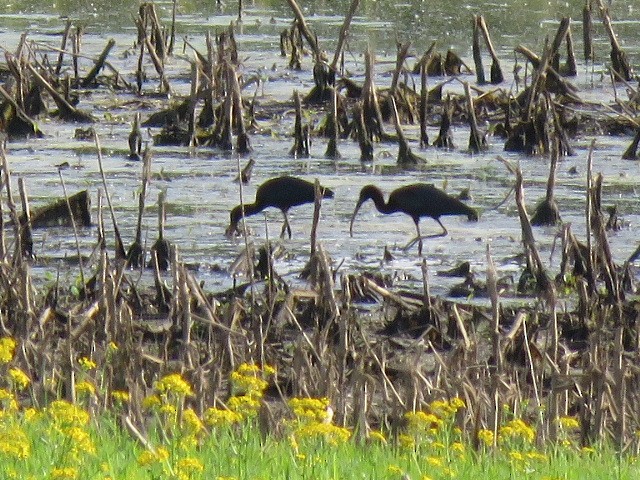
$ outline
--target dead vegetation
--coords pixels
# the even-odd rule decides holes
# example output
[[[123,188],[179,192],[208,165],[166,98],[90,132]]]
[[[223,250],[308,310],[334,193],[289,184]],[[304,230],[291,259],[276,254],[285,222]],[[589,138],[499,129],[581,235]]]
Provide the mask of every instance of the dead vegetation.
[[[94,212],[99,237],[89,259],[78,252],[78,283],[72,288],[56,279],[45,292],[34,289],[29,264],[36,252],[30,235],[42,213],[30,210],[25,184],[18,178],[22,218],[17,209],[8,158],[2,153],[0,218],[9,217],[0,227],[0,333],[20,340],[19,362],[33,381],[38,405],[49,399],[46,379],[59,379],[61,394],[73,401],[75,359],[81,355],[100,360],[110,355],[112,369],[105,373],[106,391],[129,390],[132,400],[125,415],[143,431],[145,418],[140,405],[160,374],[177,371],[187,376],[197,393],[192,406],[201,413],[205,406],[224,403],[229,391],[225,378],[244,361],[274,365],[278,369],[267,402],[281,402],[288,396],[326,396],[333,402],[336,422],[364,431],[382,426],[394,432],[405,410],[421,409],[434,398],[462,397],[468,406],[458,425],[472,437],[481,429],[497,429],[505,404],[538,426],[539,442],[555,440],[558,416],[572,415],[580,418],[580,442],[587,445],[608,437],[622,450],[637,451],[640,422],[637,358],[640,351],[639,309],[628,265],[638,254],[618,265],[611,256],[600,198],[603,178],[592,176],[589,156],[585,202],[588,233],[581,242],[567,224],[561,237],[562,265],[552,273],[539,255],[531,223],[557,223],[560,217],[553,195],[557,157],[572,154],[567,126],[577,121],[585,127],[605,130],[634,125],[635,101],[614,106],[620,116],[602,115],[602,106],[583,103],[559,66],[559,45],[564,40],[572,51],[569,21],[562,21],[555,41],[538,55],[522,46],[515,49],[533,68],[528,85],[517,96],[502,87],[485,91],[476,56],[481,34],[492,58],[490,83],[498,85],[505,79],[482,16],[474,20],[474,55],[478,86],[464,85],[464,93],[442,95],[443,82],[428,91],[428,75],[458,75],[466,65],[451,52],[443,58],[432,45],[419,62],[422,84],[420,93],[402,81],[409,45],[398,45],[398,61],[389,90],[374,84],[374,52],[365,52],[366,74],[362,86],[345,76],[338,68],[348,26],[358,3],[354,0],[344,25],[332,64],[328,64],[299,8],[290,0],[296,21],[281,38],[282,54],[291,56],[291,68],[302,68],[306,41],[313,54],[315,85],[304,103],[296,92],[287,108],[295,106],[296,122],[293,155],[309,155],[311,127],[303,123],[303,108],[312,104],[328,108],[332,146],[326,155],[337,159],[338,141],[352,137],[360,144],[362,161],[371,161],[377,142],[399,142],[398,164],[413,169],[425,160],[412,152],[401,124],[421,121],[420,144],[428,147],[427,119],[436,117],[441,130],[433,146],[454,149],[450,129],[453,123],[470,126],[469,151],[479,153],[486,143],[479,121],[503,129],[506,150],[552,157],[547,194],[533,219],[527,215],[521,170],[505,161],[513,175],[525,262],[517,286],[507,285],[498,278],[488,249],[485,272],[465,272],[465,286],[475,297],[486,296],[486,307],[430,296],[428,270],[423,263],[423,292],[409,294],[397,290],[380,275],[341,272],[313,236],[305,291],[289,286],[273,267],[274,250],[268,243],[257,253],[247,245],[245,261],[250,281],[227,292],[207,292],[182,261],[179,247],[163,238],[163,198],[159,199],[159,235],[147,264],[138,226],[134,246],[124,248],[105,182]],[[233,27],[207,40],[207,53],[193,52],[190,95],[140,124],[136,118],[129,145],[130,156],[143,159],[139,208],[143,210],[152,154],[141,149],[139,125],[156,125],[163,128],[155,143],[251,152],[249,132],[254,130],[253,105],[242,94],[237,46]],[[37,50],[24,43],[7,60],[15,91],[3,90],[3,130],[8,138],[39,133],[34,118],[45,113],[36,108],[45,92],[54,100],[60,120],[91,123],[95,118],[78,108],[74,88],[120,88],[138,95],[149,84],[141,65],[148,56],[157,74],[157,92],[165,93],[172,88],[162,64],[171,51],[153,4],[142,4],[137,22],[139,58],[135,87],[108,65],[111,41],[84,78],[76,68],[75,78],[59,78],[63,55],[80,56],[78,40],[72,54],[65,50],[70,27],[66,29],[57,66],[45,63]],[[87,224],[87,196],[80,194],[53,204],[47,223]],[[628,81],[628,65],[612,30],[611,19],[599,2],[604,24],[611,39],[615,76]],[[141,288],[129,267],[153,268],[153,288]],[[104,208],[108,208],[116,238],[112,250],[105,239]],[[574,298],[574,308],[563,312],[558,308],[559,291]],[[106,395],[93,406],[99,410],[109,408],[112,397]],[[636,158],[637,137],[628,158]],[[569,106],[580,104],[580,115]]]

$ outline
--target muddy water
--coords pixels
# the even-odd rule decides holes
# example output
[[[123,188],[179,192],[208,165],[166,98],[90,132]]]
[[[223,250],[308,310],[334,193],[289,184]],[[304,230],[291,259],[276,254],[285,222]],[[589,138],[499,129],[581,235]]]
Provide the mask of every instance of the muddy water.
[[[414,151],[428,160],[424,169],[406,172],[396,167],[397,146],[390,144],[376,144],[374,164],[362,165],[356,143],[340,141],[341,160],[324,159],[325,140],[314,137],[311,158],[294,159],[289,156],[293,118],[292,110],[272,118],[261,115],[261,106],[278,101],[289,102],[294,89],[306,93],[313,85],[310,58],[305,58],[302,72],[288,70],[288,60],[279,56],[278,33],[288,26],[291,17],[288,6],[273,2],[248,4],[237,37],[245,77],[258,76],[265,82],[258,94],[256,112],[263,132],[250,134],[256,163],[252,183],[244,188],[244,199],[251,199],[258,184],[275,175],[292,174],[320,182],[335,191],[335,199],[324,201],[318,237],[343,272],[378,270],[396,278],[396,285],[418,290],[423,282],[416,247],[406,252],[402,248],[416,233],[411,219],[401,214],[383,217],[368,203],[362,208],[355,222],[353,239],[349,235],[349,220],[361,187],[373,182],[387,193],[401,185],[417,181],[433,183],[454,194],[470,187],[473,205],[481,211],[480,222],[470,223],[461,217],[443,218],[450,235],[425,241],[424,255],[429,267],[432,293],[445,294],[455,281],[436,274],[466,259],[483,279],[488,247],[500,273],[517,279],[522,267],[514,258],[522,251],[520,229],[513,199],[497,208],[514,182],[496,156],[503,153],[503,141],[489,137],[490,149],[479,156],[465,153],[469,129],[460,125],[453,130],[457,149],[450,152],[418,149],[416,126],[405,126]],[[367,2],[355,20],[345,65],[352,78],[361,81],[364,68],[362,54],[368,40],[377,55],[377,86],[389,85],[395,53],[395,40],[413,41],[412,51],[419,56],[436,37],[442,51],[453,46],[470,66],[470,14],[484,12],[494,37],[509,83],[515,45],[522,43],[537,51],[546,35],[552,36],[561,15],[580,18],[582,2],[567,2],[447,3],[439,6],[414,1],[391,6],[386,2]],[[247,159],[212,148],[153,147],[153,179],[148,191],[143,234],[148,247],[156,238],[156,201],[159,190],[167,192],[167,238],[178,245],[183,260],[194,265],[208,290],[218,291],[230,286],[234,279],[227,269],[244,246],[244,241],[224,238],[230,208],[239,203],[239,186],[232,181]],[[24,2],[0,7],[3,23],[0,44],[12,52],[24,30],[32,42],[58,47],[65,15],[86,24],[82,53],[95,57],[110,37],[117,41],[108,61],[129,81],[133,83],[137,57],[133,48],[135,6],[116,1],[105,4]],[[108,186],[122,235],[127,245],[134,239],[141,164],[127,160],[127,138],[134,112],[140,110],[143,119],[168,103],[152,95],[158,84],[153,67],[148,63],[144,97],[101,89],[81,93],[80,106],[100,119],[95,126],[103,145]],[[7,153],[14,178],[24,176],[33,208],[63,195],[56,165],[67,161],[71,167],[61,172],[69,193],[88,188],[95,202],[101,183],[94,144],[73,139],[76,125],[45,118],[40,121],[46,138],[10,142]],[[609,236],[616,261],[621,262],[636,248],[639,223],[637,181],[638,163],[619,159],[631,137],[598,137],[593,170],[605,174],[604,205],[617,204],[625,227]],[[168,77],[176,97],[188,91],[190,50],[183,50],[183,36],[204,52],[204,31],[220,31],[238,17],[236,4],[217,8],[214,2],[181,2],[179,6],[177,55],[167,61]],[[577,156],[563,159],[559,165],[556,195],[564,222],[571,222],[578,238],[584,238],[584,196],[586,153],[592,137],[579,137],[572,140]],[[34,273],[48,282],[66,258],[76,255],[75,241],[69,229],[48,229],[36,231]],[[276,262],[277,272],[294,282],[308,257],[312,206],[302,206],[289,212],[294,239],[282,241],[287,254]],[[311,27],[318,31],[321,46],[332,52],[346,6],[323,1],[304,9]],[[547,159],[504,155],[521,166],[525,179],[526,197],[530,210],[543,197],[549,165]],[[614,95],[607,76],[602,76],[603,62],[590,65],[579,64],[580,76],[574,80],[584,98],[611,101]],[[639,44],[632,33],[637,26],[633,3],[614,4],[614,17],[623,21],[617,31],[634,65]],[[281,212],[269,210],[248,220],[256,245],[280,235]],[[550,250],[558,228],[536,228],[534,233],[550,272],[556,273],[560,258]],[[95,227],[80,231],[81,254],[89,255],[97,240]],[[596,35],[597,56],[605,62],[608,55],[607,38],[598,24]],[[431,219],[421,221],[423,234],[439,232],[439,226]],[[574,37],[579,61],[582,47],[580,23],[574,22]],[[159,3],[163,19],[169,22],[171,3]],[[381,261],[387,245],[395,258],[385,265]],[[70,281],[77,275],[77,268],[61,269]],[[460,84],[454,81],[444,89],[459,92]],[[86,72],[92,63],[81,59],[80,68]],[[437,134],[437,125],[428,130],[432,140]],[[461,79],[474,83],[475,77],[468,74]],[[254,86],[244,93],[253,96]],[[433,85],[444,79],[430,79]]]

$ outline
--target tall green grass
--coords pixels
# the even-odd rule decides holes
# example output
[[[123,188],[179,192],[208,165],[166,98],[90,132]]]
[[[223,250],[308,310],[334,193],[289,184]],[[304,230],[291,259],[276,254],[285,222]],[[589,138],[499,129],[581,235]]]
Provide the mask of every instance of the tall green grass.
[[[182,480],[205,479],[432,479],[527,478],[544,480],[559,479],[640,479],[638,457],[629,452],[620,454],[608,447],[580,448],[573,439],[580,425],[573,417],[558,419],[559,441],[551,445],[537,445],[536,428],[514,415],[496,431],[482,430],[473,434],[460,430],[457,424],[466,407],[461,399],[455,398],[432,402],[426,411],[406,412],[396,434],[371,430],[359,432],[333,424],[331,407],[327,399],[298,398],[267,401],[262,397],[274,370],[247,364],[241,365],[231,376],[232,391],[225,403],[196,412],[197,399],[190,384],[179,374],[167,375],[155,383],[155,392],[142,401],[143,422],[136,424],[132,419],[129,393],[125,391],[112,391],[109,409],[97,409],[96,405],[105,401],[105,395],[88,378],[76,381],[73,402],[53,397],[43,406],[36,406],[30,378],[12,364],[15,342],[7,337],[0,339],[0,479],[97,479],[104,480],[171,479]],[[86,373],[98,368],[90,359],[82,358],[77,360]],[[266,418],[267,403],[272,405],[271,416]],[[281,416],[273,415],[280,408]]]

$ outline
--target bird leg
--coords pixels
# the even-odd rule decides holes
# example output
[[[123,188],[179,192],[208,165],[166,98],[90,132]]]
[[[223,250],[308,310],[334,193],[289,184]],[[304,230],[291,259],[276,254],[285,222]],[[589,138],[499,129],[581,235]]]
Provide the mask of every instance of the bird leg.
[[[284,222],[282,228],[280,236],[282,238],[284,238],[285,234],[286,231],[290,240],[292,237],[292,233],[289,222],[287,212],[283,211],[284,218]]]
[[[422,236],[420,232],[419,223],[414,220],[416,226],[417,236],[408,242],[406,246],[402,249],[405,251],[409,250],[411,248],[418,242],[418,254],[422,256],[422,240],[425,239],[435,238],[442,237],[448,235],[448,232],[446,228],[438,218],[434,220],[436,220],[443,229],[440,233]]]

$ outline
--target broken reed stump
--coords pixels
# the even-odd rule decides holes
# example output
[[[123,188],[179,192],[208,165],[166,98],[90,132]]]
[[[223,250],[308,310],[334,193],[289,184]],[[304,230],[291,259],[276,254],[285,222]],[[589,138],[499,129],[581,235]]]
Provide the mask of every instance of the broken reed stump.
[[[141,187],[138,198],[139,202],[135,238],[126,255],[127,261],[127,265],[131,268],[136,269],[144,265],[144,251],[142,243],[142,221],[145,205],[147,188],[150,180],[151,172],[151,161],[152,157],[150,149],[146,147],[143,156],[141,179]]]
[[[453,136],[451,131],[453,107],[450,97],[447,97],[442,106],[441,120],[439,134],[433,144],[435,147],[442,148],[451,149],[455,148],[453,141]]]
[[[27,67],[33,76],[35,81],[38,85],[49,93],[58,108],[58,117],[64,120],[80,123],[94,123],[95,119],[90,113],[82,111],[72,105],[38,72],[34,66],[29,63]]]
[[[245,155],[252,152],[251,142],[244,123],[243,112],[243,105],[241,91],[235,66],[227,62],[227,76],[228,88],[230,88],[233,96],[233,119],[231,124],[235,126],[236,138],[236,150],[238,154]]]
[[[604,6],[602,0],[597,0],[599,10],[605,30],[606,30],[610,40],[611,48],[610,57],[613,70],[617,73],[617,75],[626,81],[630,81],[633,80],[633,73],[627,56],[620,46],[619,42],[613,28],[611,18],[609,12],[609,8]]]
[[[487,26],[482,14],[477,17],[478,27],[484,38],[486,46],[492,58],[492,63],[490,69],[490,80],[493,85],[504,82],[504,76],[501,69],[498,57],[492,44]]]
[[[141,154],[142,152],[142,134],[140,128],[140,112],[136,112],[134,118],[131,131],[128,137],[129,155],[130,160],[140,161],[142,158]]]
[[[310,149],[309,126],[305,124],[303,126],[302,115],[302,109],[299,92],[295,89],[294,94],[295,115],[294,136],[294,144],[290,150],[289,155],[296,157],[308,157],[310,154]]]
[[[99,73],[102,69],[111,50],[116,43],[114,39],[110,39],[102,52],[96,61],[93,67],[81,83],[81,87],[86,88],[94,83]]]
[[[151,261],[149,266],[153,267],[157,267],[158,270],[164,271],[168,270],[170,263],[170,256],[171,244],[164,236],[165,214],[165,193],[161,191],[158,196],[158,237],[152,246],[150,251],[151,255]]]
[[[421,86],[419,110],[420,134],[420,148],[427,148],[429,145],[429,137],[427,131],[427,118],[429,94],[426,68],[423,63],[420,70],[421,80]]]
[[[549,226],[558,224],[561,220],[557,202],[555,201],[554,190],[556,181],[557,169],[557,165],[559,157],[559,145],[560,139],[553,139],[553,144],[551,156],[549,177],[548,177],[546,194],[545,198],[537,205],[534,213],[530,220],[532,225],[537,226]]]
[[[333,159],[339,159],[341,156],[338,150],[338,130],[339,132],[337,105],[338,101],[336,88],[331,87],[331,98],[332,98],[330,111],[327,117],[326,134],[329,138],[328,144],[325,153],[325,157]]]
[[[362,106],[362,102],[358,102],[353,109],[354,119],[353,121],[355,134],[357,139],[361,154],[360,159],[361,162],[369,162],[373,161],[374,157],[373,153],[374,151],[373,143],[367,132],[364,116],[364,112]]]
[[[478,16],[474,15],[473,18],[472,51],[476,74],[477,84],[482,85],[486,83],[486,78],[482,61],[480,46],[480,35],[481,35],[479,22],[478,20]]]
[[[640,143],[640,128],[638,128],[631,143],[622,155],[622,159],[629,160],[637,160],[638,158],[637,154],[638,146]]]
[[[472,98],[468,82],[464,82],[464,88],[467,105],[468,122],[470,127],[469,150],[473,153],[479,153],[487,148],[485,135],[480,132],[477,122],[473,98]]]
[[[398,112],[396,106],[395,98],[391,95],[389,98],[391,103],[395,128],[398,139],[399,151],[398,149],[397,165],[404,167],[410,167],[420,165],[426,163],[425,159],[413,153],[404,134],[401,126]]]
[[[591,0],[585,0],[585,5],[582,14],[583,44],[584,60],[587,62],[594,59],[593,36],[593,26],[592,17]]]
[[[362,116],[364,120],[364,126],[367,137],[372,141],[379,141],[390,138],[384,131],[383,118],[378,97],[377,89],[374,80],[374,71],[375,59],[372,52],[369,48],[365,53],[365,79],[361,95]]]
[[[10,138],[33,136],[39,138],[44,135],[35,121],[31,119],[27,113],[21,108],[13,97],[0,85],[0,95],[4,98],[5,102],[2,106],[2,114],[0,117],[0,130],[5,133]]]

